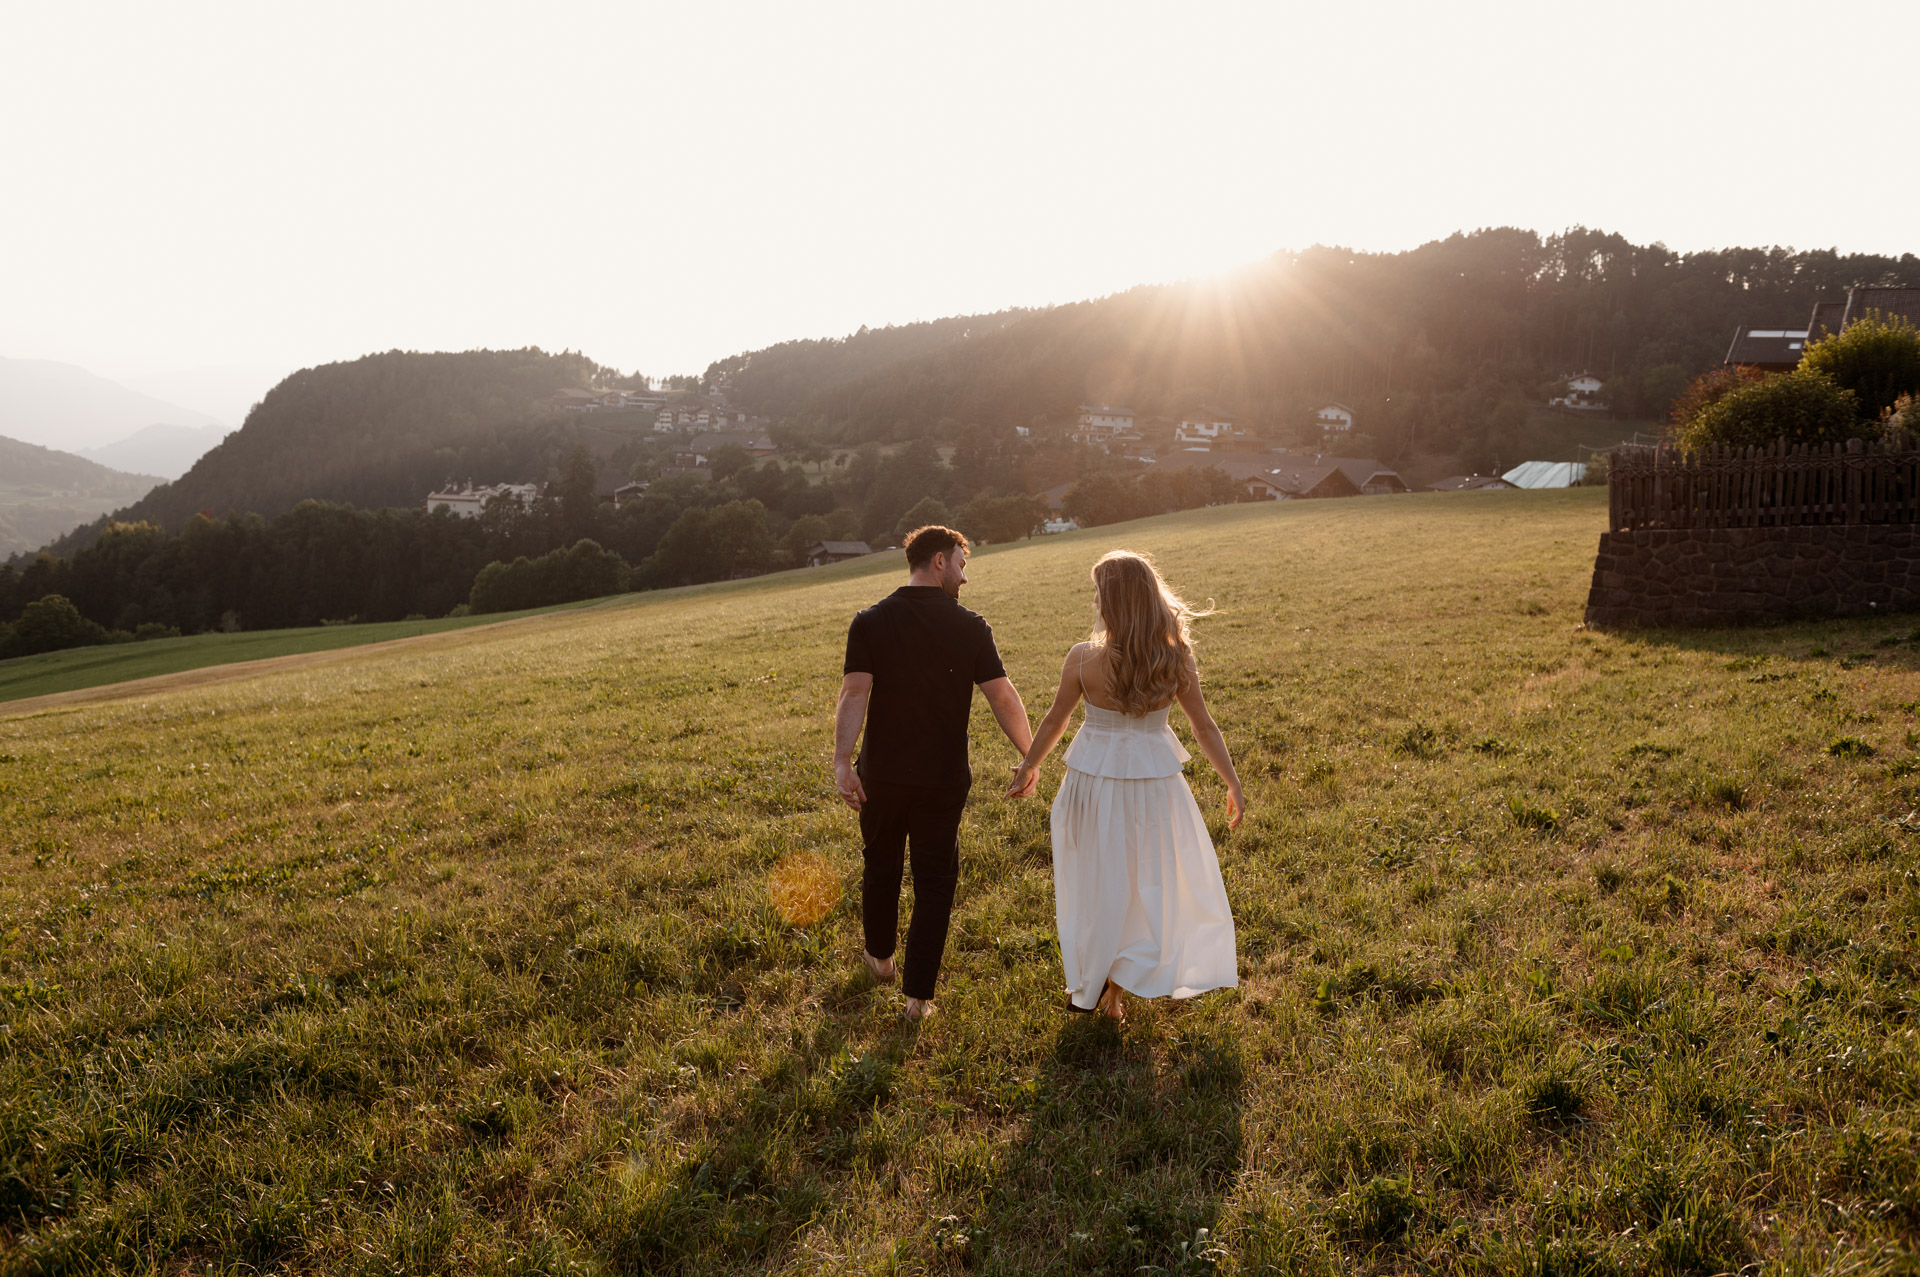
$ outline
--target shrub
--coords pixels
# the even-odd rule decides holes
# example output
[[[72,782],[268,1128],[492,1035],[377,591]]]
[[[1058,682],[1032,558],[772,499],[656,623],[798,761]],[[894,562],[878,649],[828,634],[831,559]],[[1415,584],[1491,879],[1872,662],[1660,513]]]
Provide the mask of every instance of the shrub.
[[[604,549],[592,539],[583,539],[568,549],[556,550],[532,560],[522,556],[511,563],[491,562],[476,576],[469,599],[470,614],[507,611],[546,606],[621,592],[627,588],[629,575],[627,564],[616,552]]]
[[[70,600],[60,594],[50,594],[26,606],[0,645],[0,659],[105,643],[110,640],[106,629],[82,615]]]
[[[1768,445],[1781,438],[1796,444],[1831,443],[1863,435],[1858,400],[1852,391],[1837,386],[1819,372],[1802,369],[1737,386],[1702,408],[1677,431],[1676,440],[1689,453],[1715,444],[1739,447]]]
[[[1820,374],[1833,384],[1855,395],[1861,417],[1875,421],[1894,406],[1900,395],[1920,392],[1920,330],[1900,316],[1888,318],[1870,310],[1866,316],[1849,324],[1842,333],[1828,335],[1809,344],[1802,358],[1800,370]]]
[[[1669,419],[1676,433],[1682,432],[1701,413],[1727,395],[1766,379],[1768,374],[1748,367],[1734,366],[1713,369],[1694,379],[1673,401]]]

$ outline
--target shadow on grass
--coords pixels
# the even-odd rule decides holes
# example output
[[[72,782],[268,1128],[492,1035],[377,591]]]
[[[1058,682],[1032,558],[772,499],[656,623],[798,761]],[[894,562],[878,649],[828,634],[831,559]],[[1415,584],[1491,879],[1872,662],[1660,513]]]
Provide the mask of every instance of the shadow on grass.
[[[1133,1023],[1121,1030],[1094,1017],[1075,1017],[1062,1026],[1034,1084],[1022,1138],[1001,1158],[978,1221],[947,1220],[944,1242],[985,1272],[1211,1272],[1216,1257],[1210,1237],[1243,1158],[1242,1101],[1245,1073],[1237,1037],[1224,1025],[1203,1023],[1195,1008],[1134,1003]]]
[[[1816,616],[1715,628],[1651,627],[1610,628],[1600,631],[1609,637],[1674,651],[1752,659],[1760,657],[1871,660],[1882,665],[1905,670],[1920,668],[1920,614],[1920,610],[1823,617]]]

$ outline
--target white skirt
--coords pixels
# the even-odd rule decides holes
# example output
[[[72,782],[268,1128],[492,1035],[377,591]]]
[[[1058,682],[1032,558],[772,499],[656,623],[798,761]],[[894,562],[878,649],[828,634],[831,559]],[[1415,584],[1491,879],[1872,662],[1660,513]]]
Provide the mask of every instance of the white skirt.
[[[1107,979],[1136,996],[1182,998],[1238,984],[1234,927],[1216,855],[1198,806],[1183,775],[1134,780],[1099,776],[1068,768],[1051,810],[1057,927],[1067,989],[1076,1006],[1093,1008]]]

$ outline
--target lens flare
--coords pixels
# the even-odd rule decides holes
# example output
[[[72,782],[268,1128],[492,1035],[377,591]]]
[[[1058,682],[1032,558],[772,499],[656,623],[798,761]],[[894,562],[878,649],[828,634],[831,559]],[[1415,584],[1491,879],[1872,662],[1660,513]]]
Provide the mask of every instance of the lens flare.
[[[768,888],[771,902],[787,923],[797,927],[808,927],[825,918],[838,902],[841,894],[840,876],[826,856],[817,852],[802,852],[786,858],[770,874]]]

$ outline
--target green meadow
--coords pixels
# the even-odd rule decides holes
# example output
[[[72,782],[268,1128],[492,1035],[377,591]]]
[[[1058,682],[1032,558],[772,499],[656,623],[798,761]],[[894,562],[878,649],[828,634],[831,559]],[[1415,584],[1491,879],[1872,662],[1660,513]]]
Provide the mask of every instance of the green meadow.
[[[1689,634],[1597,634],[1580,626],[1604,490],[1260,504],[1192,512],[981,552],[964,600],[989,618],[1033,716],[1045,710],[1064,650],[1090,626],[1089,563],[1108,547],[1151,551],[1177,589],[1218,609],[1196,627],[1208,694],[1246,778],[1252,815],[1227,835],[1222,787],[1197,759],[1190,777],[1212,819],[1238,926],[1241,987],[1178,1004],[1134,1003],[1125,1029],[1062,1014],[1046,827],[1057,754],[1034,801],[1003,803],[996,782],[1014,759],[976,700],[973,796],[938,1016],[914,1030],[858,967],[858,832],[829,785],[830,723],[846,619],[899,581],[897,560],[637,597],[465,638],[189,689],[0,718],[0,1273],[1451,1273],[1548,1275],[1915,1272],[1920,1225],[1920,634],[1910,616]]]

